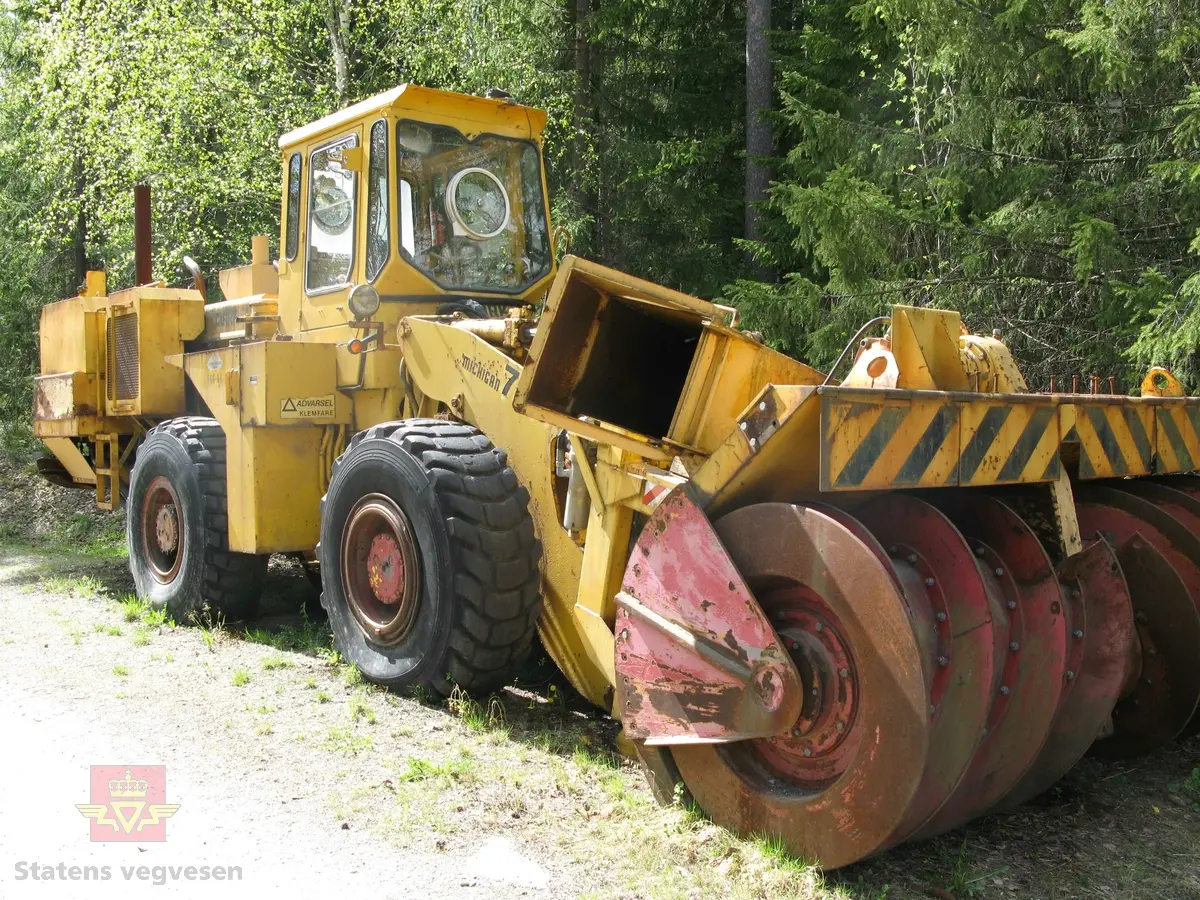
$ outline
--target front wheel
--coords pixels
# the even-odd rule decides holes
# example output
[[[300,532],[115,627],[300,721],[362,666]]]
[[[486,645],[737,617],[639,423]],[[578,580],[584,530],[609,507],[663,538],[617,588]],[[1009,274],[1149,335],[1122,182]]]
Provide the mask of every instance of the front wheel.
[[[138,452],[128,488],[126,532],[131,570],[138,595],[182,623],[206,609],[232,619],[250,618],[257,612],[268,556],[232,552],[228,549],[225,450],[225,436],[216,420],[196,416],[167,420],[149,431]]]
[[[539,568],[540,549],[528,509],[528,495],[508,465],[505,453],[476,428],[453,421],[415,419],[379,425],[358,434],[335,464],[322,508],[321,540],[318,551],[323,584],[322,602],[328,613],[337,649],[372,681],[394,689],[420,688],[444,698],[456,685],[476,695],[504,686],[528,657],[542,605]]]

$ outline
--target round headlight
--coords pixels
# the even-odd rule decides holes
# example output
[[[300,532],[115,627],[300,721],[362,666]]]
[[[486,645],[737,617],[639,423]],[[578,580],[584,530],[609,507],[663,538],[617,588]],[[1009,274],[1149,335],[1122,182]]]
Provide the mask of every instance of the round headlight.
[[[368,319],[376,313],[380,306],[380,296],[375,288],[369,284],[360,284],[351,289],[347,301],[353,315],[358,319]]]

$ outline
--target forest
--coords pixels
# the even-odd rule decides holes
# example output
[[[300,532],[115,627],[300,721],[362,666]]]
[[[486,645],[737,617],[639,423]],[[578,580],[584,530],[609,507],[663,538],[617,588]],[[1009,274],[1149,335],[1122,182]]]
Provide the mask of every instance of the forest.
[[[485,0],[5,0],[0,21],[0,422],[28,419],[40,306],[75,292],[88,268],[106,268],[111,288],[127,287],[133,278],[132,185],[148,181],[154,191],[155,278],[182,284],[184,253],[211,271],[245,261],[252,233],[278,234],[280,133],[398,83],[411,82],[478,94],[495,87],[549,112],[548,157],[554,217],[571,234],[571,251],[640,276],[740,307],[744,322],[774,345],[819,366],[828,366],[860,323],[898,303],[958,309],[976,331],[1000,330],[1036,391],[1073,374],[1116,376],[1122,391],[1135,391],[1148,364],[1167,364],[1194,390],[1200,382],[1200,9],[1192,0]]]

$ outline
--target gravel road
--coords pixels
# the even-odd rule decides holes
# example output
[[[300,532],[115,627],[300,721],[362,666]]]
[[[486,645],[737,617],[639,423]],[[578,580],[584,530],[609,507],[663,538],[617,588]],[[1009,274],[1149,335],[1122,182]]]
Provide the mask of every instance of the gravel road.
[[[241,724],[261,695],[271,703],[273,729],[285,734],[322,727],[311,718],[346,714],[313,702],[300,682],[306,658],[287,664],[271,687],[260,663],[270,648],[229,640],[212,652],[195,629],[166,630],[141,647],[131,640],[132,625],[118,638],[101,630],[120,620],[109,602],[43,592],[38,586],[34,561],[0,553],[0,769],[0,898],[181,897],[299,897],[440,898],[444,897],[531,898],[575,896],[574,877],[551,869],[503,833],[480,830],[439,845],[410,834],[405,848],[338,814],[332,800],[345,777],[383,781],[370,759],[351,759],[296,739],[283,746],[274,734],[259,735]],[[89,765],[165,764],[168,802],[181,805],[169,822],[167,843],[90,843],[88,823],[74,805],[88,802]],[[242,881],[206,882],[125,880],[121,866],[240,866]],[[108,882],[19,879],[21,864],[111,867]],[[409,729],[422,732],[446,715],[405,700]],[[258,682],[253,693],[229,683],[229,668],[244,664]]]

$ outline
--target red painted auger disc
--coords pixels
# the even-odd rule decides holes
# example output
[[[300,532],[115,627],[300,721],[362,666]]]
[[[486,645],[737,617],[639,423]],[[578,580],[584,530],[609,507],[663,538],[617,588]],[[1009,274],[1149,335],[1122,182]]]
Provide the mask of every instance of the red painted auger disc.
[[[720,538],[792,656],[805,686],[805,706],[792,729],[776,737],[726,744],[678,744],[671,750],[687,788],[715,822],[742,833],[777,834],[797,855],[819,859],[825,868],[837,868],[881,851],[903,822],[926,769],[931,734],[927,690],[920,649],[895,577],[869,547],[835,517],[814,508],[768,502],[735,510],[714,523]]]

